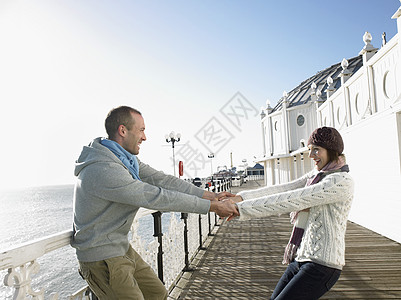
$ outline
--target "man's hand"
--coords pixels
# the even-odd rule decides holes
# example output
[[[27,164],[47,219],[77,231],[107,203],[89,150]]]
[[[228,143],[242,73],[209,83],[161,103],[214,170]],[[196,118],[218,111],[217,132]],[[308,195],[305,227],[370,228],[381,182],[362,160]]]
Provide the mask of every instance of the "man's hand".
[[[210,210],[211,212],[215,212],[216,213],[221,217],[228,217],[232,218],[238,216],[239,216],[239,212],[234,202],[230,201],[211,201]]]
[[[218,193],[216,193],[209,191],[205,191],[202,198],[204,199],[213,200],[221,200],[228,197],[233,197],[236,195],[226,191]]]
[[[226,191],[224,191],[216,194],[217,200],[220,200],[231,197],[235,197],[236,195]]]

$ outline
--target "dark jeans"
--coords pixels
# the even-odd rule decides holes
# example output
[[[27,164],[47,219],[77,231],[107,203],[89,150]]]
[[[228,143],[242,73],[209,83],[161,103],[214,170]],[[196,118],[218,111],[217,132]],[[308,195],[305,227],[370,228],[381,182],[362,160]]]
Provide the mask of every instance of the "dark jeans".
[[[341,270],[335,269],[311,262],[305,262],[301,263],[294,261],[289,265],[276,286],[270,299],[273,300],[311,300],[318,299],[334,286],[341,274]]]

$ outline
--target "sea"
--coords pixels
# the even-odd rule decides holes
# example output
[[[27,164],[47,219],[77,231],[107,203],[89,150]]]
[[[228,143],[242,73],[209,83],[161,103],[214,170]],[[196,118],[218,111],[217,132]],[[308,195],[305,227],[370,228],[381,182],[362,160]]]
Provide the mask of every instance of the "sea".
[[[57,186],[34,187],[12,190],[0,191],[0,223],[1,227],[0,234],[0,251],[6,250],[27,242],[67,230],[72,230],[73,210],[73,185],[61,185]],[[73,293],[86,285],[85,281],[81,278],[78,272],[78,262],[75,255],[75,251],[70,245],[51,252],[38,259],[40,266],[38,274],[32,276],[32,286],[34,290],[45,289],[45,299],[49,299],[52,293],[59,293],[59,299],[66,299]],[[140,218],[138,232],[144,243],[149,242],[153,239],[153,223],[152,216],[151,215]],[[4,270],[0,272],[0,299],[13,299],[13,289],[4,285],[3,280],[8,271]],[[163,214],[162,222],[164,231],[169,218]]]

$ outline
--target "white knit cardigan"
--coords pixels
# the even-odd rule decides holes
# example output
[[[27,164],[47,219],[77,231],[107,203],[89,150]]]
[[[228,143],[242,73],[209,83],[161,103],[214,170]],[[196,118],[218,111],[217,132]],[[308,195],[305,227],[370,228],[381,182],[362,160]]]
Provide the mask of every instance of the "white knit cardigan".
[[[316,184],[305,187],[307,180],[315,175],[317,171],[313,171],[296,180],[288,183],[265,187],[254,190],[245,191],[238,193],[245,201],[238,203],[240,215],[240,220],[244,220],[271,216],[310,208],[308,220],[301,244],[297,252],[296,261],[302,262],[310,261],[341,270],[345,263],[344,253],[345,251],[345,234],[347,221],[353,197],[353,191],[354,185],[353,180],[349,174],[345,172],[338,172],[329,174]]]

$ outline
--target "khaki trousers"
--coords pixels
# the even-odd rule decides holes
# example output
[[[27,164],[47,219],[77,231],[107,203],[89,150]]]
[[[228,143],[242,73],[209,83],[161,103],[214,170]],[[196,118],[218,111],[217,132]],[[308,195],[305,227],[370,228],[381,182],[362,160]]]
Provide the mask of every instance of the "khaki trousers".
[[[144,300],[156,300],[167,299],[167,290],[151,268],[130,245],[128,252],[124,256],[107,259],[102,261],[90,262],[79,262],[80,266],[80,272],[88,284],[91,289],[100,300],[117,300],[121,299]]]

